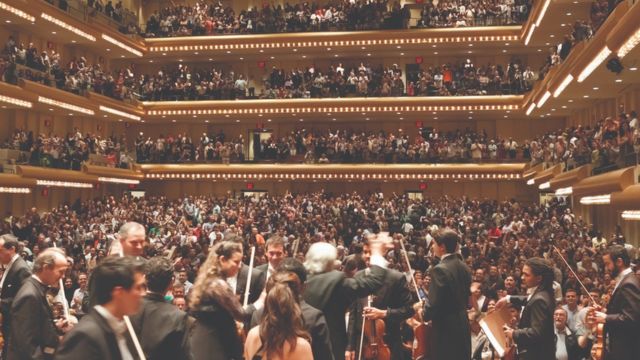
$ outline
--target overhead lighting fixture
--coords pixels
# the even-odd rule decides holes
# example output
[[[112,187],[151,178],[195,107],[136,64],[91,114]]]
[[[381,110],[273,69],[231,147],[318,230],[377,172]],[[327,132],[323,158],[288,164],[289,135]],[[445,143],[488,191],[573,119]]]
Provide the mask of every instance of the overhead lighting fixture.
[[[95,115],[95,112],[93,110],[82,107],[67,103],[51,99],[43,96],[38,96],[38,102],[55,106],[69,110],[82,113],[89,115]]]
[[[555,191],[555,195],[558,196],[567,196],[572,194],[573,190],[571,186],[569,187],[560,188]]]
[[[533,111],[536,107],[536,103],[532,103],[529,107],[526,112],[526,115],[529,116]]]
[[[35,22],[35,17],[21,10],[7,4],[3,2],[0,2],[0,9],[7,11],[19,17],[27,20],[31,22]]]
[[[128,118],[132,120],[139,121],[140,121],[142,117],[134,115],[115,109],[101,105],[100,104],[99,109],[102,111],[110,113],[116,115]]]
[[[546,0],[538,17],[535,24],[537,26],[535,27],[540,27],[540,24],[550,4],[551,0]]]
[[[560,84],[553,94],[553,97],[556,98],[561,94],[572,81],[574,79],[572,75],[570,74],[568,74]]]
[[[0,187],[0,193],[5,193],[22,194],[26,194],[31,193],[31,189],[24,187]]]
[[[18,106],[29,108],[32,108],[33,104],[31,102],[11,97],[2,95],[0,95],[0,102],[3,102]]]
[[[608,195],[602,195],[588,196],[582,197],[579,202],[583,205],[603,205],[610,204],[611,194],[606,194]]]
[[[87,39],[93,42],[97,39],[92,35],[80,29],[68,24],[65,22],[45,13],[41,13],[41,18],[53,23],[67,30],[72,32],[77,35]]]
[[[634,48],[640,43],[640,29],[638,29],[634,34],[630,36],[627,40],[620,48],[617,52],[618,57],[621,59],[624,57]]]
[[[533,185],[535,184],[535,180],[533,179],[529,179],[526,184],[529,185]]]
[[[546,181],[548,182],[545,182],[539,185],[539,189],[541,190],[545,190],[550,188],[550,182]]]
[[[79,182],[57,181],[53,180],[41,180],[39,179],[35,181],[38,186],[60,187],[75,188],[93,188],[93,184],[89,183]]]
[[[127,45],[106,34],[102,34],[102,39],[103,39],[127,51],[139,57],[140,57],[144,56],[142,52]]]
[[[130,184],[137,185],[141,182],[139,180],[129,179],[120,178],[106,177],[100,177],[99,176],[98,181],[103,182],[115,183],[122,184]]]
[[[538,102],[537,105],[538,108],[540,108],[544,105],[551,95],[552,94],[548,91],[545,91],[545,92]]]
[[[612,53],[606,45],[587,66],[583,70],[580,74],[578,78],[578,82],[581,83],[611,54]]]
[[[624,210],[621,215],[623,219],[628,220],[640,220],[640,211],[638,210]]]

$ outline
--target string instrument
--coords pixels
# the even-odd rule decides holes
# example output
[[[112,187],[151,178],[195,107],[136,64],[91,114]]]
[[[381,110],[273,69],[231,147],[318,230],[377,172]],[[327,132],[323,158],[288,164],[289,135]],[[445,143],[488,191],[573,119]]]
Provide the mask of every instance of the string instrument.
[[[245,309],[248,305],[251,285],[251,279],[252,275],[255,256],[255,250],[256,250],[255,246],[251,246],[251,252],[249,264],[249,269],[247,275],[246,285],[244,293],[243,306]],[[248,330],[244,325],[244,324],[240,322],[236,322],[237,326],[236,328],[238,336],[242,342],[242,343],[246,343],[246,338],[248,334]]]
[[[604,353],[604,324],[596,324],[594,334],[596,338],[592,346],[591,351],[591,356],[593,360],[602,360]],[[587,318],[592,317],[595,311],[603,309],[598,303],[591,295],[586,287],[581,281],[578,276],[573,270],[558,248],[554,244],[553,246],[554,250],[556,251],[576,280],[581,286],[590,299],[593,305],[586,314]]]
[[[383,337],[385,333],[385,325],[384,320],[380,319],[374,320],[368,318],[367,320],[363,313],[361,340],[360,345],[359,360],[391,360],[391,352],[389,347],[385,343]],[[368,296],[367,301],[369,307],[371,307],[371,296]]]
[[[430,358],[434,350],[427,345],[431,343],[432,333],[432,327],[431,322],[425,323],[420,313],[418,313],[420,324],[413,328],[414,334],[414,341],[412,351],[412,359],[417,360]],[[420,295],[418,286],[414,276],[405,246],[402,238],[399,238],[400,242],[409,273],[411,274],[411,278],[416,292],[417,298],[419,302],[422,300]]]

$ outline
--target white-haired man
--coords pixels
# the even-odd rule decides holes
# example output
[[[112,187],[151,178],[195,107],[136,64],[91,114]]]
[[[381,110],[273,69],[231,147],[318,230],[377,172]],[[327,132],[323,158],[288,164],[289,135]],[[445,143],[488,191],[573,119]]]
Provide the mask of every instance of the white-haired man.
[[[371,251],[371,270],[368,275],[357,278],[347,278],[344,272],[334,270],[334,263],[337,257],[337,249],[329,243],[319,242],[313,244],[308,250],[304,264],[309,274],[304,294],[304,300],[310,305],[322,311],[326,318],[329,330],[333,353],[335,359],[344,359],[347,345],[347,337],[345,319],[345,313],[350,304],[357,299],[373,293],[381,287],[386,276],[386,262],[384,258],[384,242],[372,236],[369,240]]]

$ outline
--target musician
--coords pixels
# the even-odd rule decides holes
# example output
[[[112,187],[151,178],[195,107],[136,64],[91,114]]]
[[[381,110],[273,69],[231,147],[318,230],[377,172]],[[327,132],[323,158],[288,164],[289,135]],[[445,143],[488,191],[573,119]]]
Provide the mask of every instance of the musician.
[[[381,288],[374,293],[373,300],[371,306],[364,306],[360,312],[359,307],[355,307],[351,312],[350,321],[355,321],[355,326],[350,326],[354,331],[349,335],[353,339],[350,344],[359,344],[362,328],[362,314],[364,311],[365,319],[370,320],[375,320],[382,319],[385,324],[385,334],[380,334],[380,336],[384,335],[384,341],[391,351],[391,360],[400,360],[408,358],[403,349],[400,327],[402,323],[414,314],[413,307],[413,296],[408,286],[406,278],[403,273],[392,269],[386,269],[387,273]],[[371,253],[368,245],[365,244],[363,250],[363,257],[366,263],[369,264]],[[366,276],[366,270],[356,273],[356,278]]]
[[[428,295],[424,305],[423,316],[425,321],[432,320],[433,331],[432,344],[434,350],[433,359],[438,360],[467,360],[471,358],[471,338],[467,311],[466,311],[470,295],[471,271],[456,252],[460,242],[459,234],[450,229],[445,229],[436,236],[434,247],[435,255],[441,259],[439,264],[432,268],[430,273],[431,279]]]
[[[324,314],[319,310],[313,307],[303,300],[302,295],[304,292],[305,284],[307,277],[306,271],[303,264],[293,258],[285,258],[276,269],[276,273],[285,272],[290,272],[296,275],[302,285],[299,290],[292,285],[292,290],[300,293],[299,302],[300,307],[305,330],[308,332],[311,338],[311,344],[314,359],[334,360],[329,333],[329,329]],[[251,321],[251,328],[258,326],[263,317],[263,309],[254,311]]]
[[[347,345],[347,337],[345,319],[345,313],[350,304],[358,298],[368,295],[377,290],[382,286],[386,273],[384,269],[386,265],[383,255],[383,246],[381,241],[375,240],[370,244],[371,252],[371,272],[366,276],[355,278],[347,278],[344,272],[334,270],[334,264],[337,257],[337,249],[329,243],[319,242],[312,244],[307,253],[304,265],[309,274],[304,294],[304,298],[307,303],[323,312],[328,324],[332,347],[335,359],[344,359]]]
[[[29,267],[19,254],[19,250],[20,244],[17,238],[10,234],[0,235],[0,261],[4,268],[0,282],[0,312],[2,315],[2,333],[4,337],[4,345],[2,351],[2,358],[6,360],[10,335],[10,321],[11,319],[10,312],[13,300],[21,286],[30,275]]]
[[[517,296],[509,295],[499,300],[495,307],[499,309],[509,303],[517,306],[524,305],[520,318],[518,329],[506,328],[504,332],[506,337],[517,345],[518,358],[522,360],[540,360],[555,359],[555,343],[553,319],[555,304],[553,288],[554,274],[553,269],[546,260],[539,258],[529,258],[523,267],[522,274],[522,280],[527,289],[528,296]]]
[[[140,311],[131,318],[131,322],[136,332],[148,360],[170,359],[175,360],[188,360],[192,359],[188,336],[189,334],[188,315],[173,305],[165,301],[164,296],[172,285],[173,277],[173,267],[171,261],[164,257],[153,257],[146,265],[146,276],[148,291],[144,298]]]
[[[597,310],[592,317],[598,323],[604,324],[605,340],[605,360],[627,360],[636,359],[640,353],[640,342],[638,338],[640,331],[640,279],[634,274],[630,265],[630,257],[624,246],[614,245],[607,249],[602,258],[606,269],[615,279],[616,283],[605,313]]]
[[[53,313],[46,299],[47,288],[51,286],[58,286],[59,281],[65,273],[69,265],[63,251],[56,248],[50,248],[41,252],[34,262],[33,270],[34,274],[26,279],[14,299],[11,309],[11,318],[10,341],[8,348],[7,358],[13,360],[29,360],[52,359],[59,342],[59,335],[65,331],[70,330],[66,320],[61,319],[54,322]]]
[[[134,352],[127,345],[127,328],[123,320],[124,316],[133,315],[138,311],[145,291],[144,276],[140,262],[130,257],[121,257],[111,256],[104,259],[95,269],[92,276],[96,284],[95,293],[97,305],[85,316],[81,320],[75,328],[65,336],[54,360],[94,359],[99,360],[122,360],[133,359]]]
[[[260,285],[262,273],[255,267],[251,274],[250,286],[249,293],[249,303],[251,304],[255,302],[260,296],[263,289],[262,289]],[[237,275],[237,280],[235,286],[235,293],[239,298],[243,300],[247,285],[247,281],[249,270],[249,266],[243,263],[242,262],[240,270]]]
[[[258,279],[258,288],[262,291],[265,287],[269,276],[275,272],[275,270],[286,255],[285,250],[285,246],[283,238],[278,236],[273,236],[266,241],[266,255],[268,262],[255,268],[259,274]]]

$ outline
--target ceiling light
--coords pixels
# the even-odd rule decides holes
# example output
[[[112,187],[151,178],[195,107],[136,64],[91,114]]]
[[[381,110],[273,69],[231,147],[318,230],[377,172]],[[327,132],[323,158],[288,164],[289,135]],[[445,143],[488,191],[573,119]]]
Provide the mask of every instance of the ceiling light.
[[[529,44],[530,41],[534,31],[536,27],[535,23],[534,25],[533,23],[529,29],[529,30],[525,39],[525,46]]]
[[[21,10],[11,6],[3,2],[0,2],[0,9],[7,11],[17,16],[27,20],[31,22],[35,22],[35,17],[32,16]]]
[[[611,193],[606,195],[602,195],[588,196],[583,197],[580,199],[580,203],[584,205],[603,205],[610,204]]]
[[[546,182],[545,182],[539,185],[539,189],[541,190],[545,190],[550,188],[550,182],[548,181]]]
[[[142,58],[143,54],[142,52],[127,45],[106,34],[101,34],[102,38],[107,41],[131,53]]]
[[[636,67],[630,67],[629,70],[632,71],[636,71],[639,69]]]
[[[38,98],[38,102],[46,104],[55,106],[69,110],[83,113],[89,115],[95,115],[95,112],[93,110],[74,105],[48,98],[47,97],[39,96]]]
[[[624,210],[621,215],[623,219],[628,220],[640,220],[640,211],[636,210]]]
[[[610,51],[606,45],[595,57],[583,70],[580,74],[578,78],[578,82],[582,82],[611,54],[611,49]]]
[[[545,2],[543,5],[541,12],[540,12],[535,24],[537,26],[535,27],[540,27],[540,24],[550,4],[551,0],[545,0]]]
[[[615,81],[616,83],[620,83],[624,80],[620,79],[616,79]]]
[[[546,91],[540,99],[537,104],[537,107],[540,108],[544,105],[544,103],[548,100],[551,95],[552,94],[548,91]]]
[[[31,102],[12,97],[1,95],[0,96],[0,102],[3,102],[27,108],[31,108],[33,105]]]
[[[571,195],[572,193],[572,187],[570,186],[571,187],[560,188],[555,191],[555,195],[558,196],[562,196]]]
[[[536,107],[536,103],[531,103],[529,107],[526,112],[526,114],[527,116],[531,114],[535,108]]]
[[[566,15],[567,16],[572,16],[572,13],[571,12],[567,12]]]
[[[570,74],[565,77],[565,78],[554,92],[553,95],[554,98],[557,98],[565,89],[572,81],[574,79],[572,75]]]

